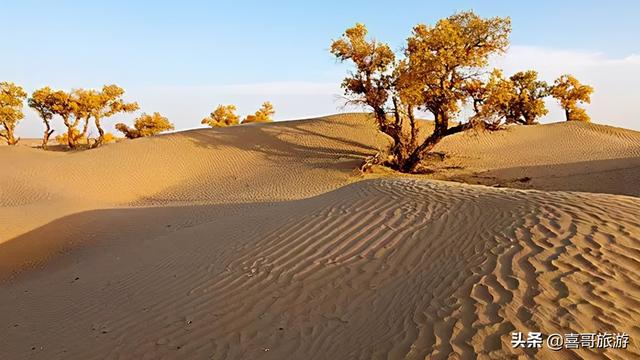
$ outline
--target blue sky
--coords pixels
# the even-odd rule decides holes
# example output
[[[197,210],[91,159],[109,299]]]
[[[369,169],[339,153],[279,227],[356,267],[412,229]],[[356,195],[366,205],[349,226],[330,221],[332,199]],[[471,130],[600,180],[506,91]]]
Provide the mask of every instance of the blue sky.
[[[339,105],[336,98],[341,92],[336,87],[347,68],[337,64],[327,51],[330,41],[356,22],[366,23],[372,35],[399,50],[415,23],[432,23],[457,11],[471,9],[483,16],[508,16],[512,17],[511,54],[495,62],[507,70],[534,67],[551,80],[561,71],[574,73],[597,86],[591,109],[596,122],[638,128],[632,109],[627,112],[619,109],[633,105],[640,95],[624,72],[633,71],[640,73],[640,24],[640,3],[633,1],[590,2],[586,1],[539,2],[491,1],[406,1],[401,3],[388,1],[257,2],[229,1],[219,3],[200,1],[3,1],[0,5],[0,23],[5,27],[0,65],[0,79],[19,83],[29,91],[45,85],[66,89],[77,87],[97,87],[107,83],[116,83],[128,90],[128,97],[139,102],[144,111],[159,111],[166,114],[181,128],[197,127],[200,119],[220,103],[236,102],[242,115],[252,112],[264,100],[272,100],[277,108],[277,119],[299,118],[337,112]],[[39,136],[40,125],[31,113],[19,129],[24,136]],[[547,121],[559,121],[557,109],[553,109]]]

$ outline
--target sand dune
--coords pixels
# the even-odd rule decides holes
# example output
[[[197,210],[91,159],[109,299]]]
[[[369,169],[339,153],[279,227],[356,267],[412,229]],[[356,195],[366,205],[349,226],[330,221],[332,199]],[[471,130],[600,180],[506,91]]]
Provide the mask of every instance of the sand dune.
[[[584,191],[640,196],[640,186],[628,186],[640,177],[640,132],[602,125],[572,122],[558,123],[523,127],[517,126],[489,134],[477,134],[472,132],[444,140],[437,149],[448,154],[448,159],[439,167],[445,169],[437,178],[490,185],[495,184],[511,187],[551,190]],[[447,172],[447,168],[461,167]],[[528,182],[519,180],[529,178]]]
[[[640,355],[636,342],[640,337],[640,217],[639,190],[640,133],[598,125],[565,123],[513,128],[498,132],[451,136],[436,148],[448,155],[443,162],[430,164],[435,173],[414,177],[376,173],[362,176],[353,171],[365,157],[376,152],[387,143],[361,115],[344,115],[303,121],[184,132],[109,145],[96,150],[71,153],[47,153],[26,147],[0,148],[0,163],[10,163],[12,171],[0,178],[0,291],[1,359],[180,358],[263,358],[267,359],[300,358],[500,358],[531,354],[544,358],[632,358]],[[573,332],[626,331],[633,340],[628,350],[586,351],[513,350],[509,343],[511,331]],[[435,178],[539,189],[523,190],[440,181]]]

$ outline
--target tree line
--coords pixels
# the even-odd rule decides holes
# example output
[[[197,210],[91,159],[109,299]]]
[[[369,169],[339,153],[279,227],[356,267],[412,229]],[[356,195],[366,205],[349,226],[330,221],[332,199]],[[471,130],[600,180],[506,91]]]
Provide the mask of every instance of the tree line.
[[[125,91],[117,85],[104,85],[101,90],[87,89],[75,89],[71,91],[53,90],[47,86],[36,90],[29,96],[22,87],[10,82],[0,82],[0,138],[4,139],[8,145],[15,145],[21,139],[15,135],[16,126],[24,117],[23,108],[24,102],[38,114],[44,125],[41,147],[45,150],[54,131],[51,121],[57,115],[67,129],[55,138],[60,144],[76,149],[84,143],[90,148],[98,147],[115,139],[114,135],[104,131],[103,121],[119,113],[131,113],[140,109],[137,102],[126,102],[123,98]],[[218,127],[257,122],[271,122],[275,112],[271,102],[264,102],[259,110],[240,121],[240,117],[235,113],[236,109],[235,105],[220,105],[207,117],[200,123],[214,127]],[[115,124],[115,128],[122,133],[124,137],[131,139],[155,135],[165,131],[175,130],[169,119],[157,112],[151,114],[143,113],[135,119],[132,127],[122,123]],[[92,122],[99,133],[95,139],[88,139],[88,131]]]
[[[474,128],[497,130],[504,124],[531,125],[547,113],[544,99],[550,96],[558,101],[568,121],[589,121],[589,117],[579,103],[589,103],[593,88],[583,84],[570,74],[562,75],[551,84],[539,79],[536,70],[520,71],[507,78],[500,69],[488,70],[489,56],[504,53],[509,45],[510,19],[501,17],[483,18],[470,11],[454,14],[431,25],[419,24],[414,27],[399,57],[388,44],[367,38],[368,32],[366,26],[359,23],[345,31],[339,39],[332,41],[330,51],[338,60],[351,62],[355,67],[341,83],[350,102],[368,106],[372,111],[379,129],[393,140],[388,155],[379,162],[403,172],[417,172],[420,163],[444,137]],[[28,105],[38,113],[45,126],[42,145],[44,149],[53,131],[50,122],[54,115],[61,117],[68,130],[58,138],[72,148],[76,148],[79,141],[85,139],[91,119],[100,133],[91,146],[99,146],[110,138],[102,128],[101,121],[116,114],[133,112],[139,108],[137,102],[127,103],[122,98],[124,90],[115,85],[106,85],[100,91],[79,89],[67,92],[46,87],[35,91],[28,100]],[[10,144],[16,144],[15,125],[23,118],[22,105],[27,96],[22,88],[12,83],[4,82],[0,84],[0,136]],[[235,105],[220,105],[200,122],[213,128],[249,123],[272,121],[274,110],[271,103],[265,102],[259,110],[240,121]],[[147,136],[174,128],[167,118],[158,113],[136,117],[133,128],[121,123],[115,127],[128,138]],[[418,126],[414,115],[415,109],[430,112],[434,118],[434,131],[421,142],[418,138]],[[473,115],[461,122],[454,121],[466,103],[473,109]]]
[[[201,124],[207,125],[211,127],[223,127],[241,124],[257,123],[272,122],[275,111],[273,105],[268,101],[263,103],[259,109],[253,114],[248,115],[240,122],[240,117],[236,113],[236,105],[218,105],[218,107],[206,117],[201,120]]]
[[[543,99],[551,96],[559,101],[568,121],[589,121],[589,117],[579,103],[589,103],[593,88],[580,83],[573,75],[563,75],[550,84],[538,79],[536,70],[521,71],[506,78],[500,69],[488,70],[489,56],[504,53],[508,47],[511,22],[509,18],[482,18],[471,11],[465,11],[440,20],[433,26],[422,24],[415,25],[399,59],[388,44],[367,38],[367,27],[359,23],[345,31],[339,39],[332,41],[330,51],[338,60],[351,62],[354,68],[341,84],[350,103],[368,106],[373,112],[380,131],[388,135],[393,141],[388,156],[378,162],[404,172],[417,172],[420,163],[440,140],[447,136],[473,128],[496,130],[503,124],[533,125],[539,117],[548,113]],[[417,135],[417,125],[414,114],[415,108],[429,112],[434,115],[434,131],[420,143]],[[473,107],[473,115],[461,123],[452,123],[466,103]]]

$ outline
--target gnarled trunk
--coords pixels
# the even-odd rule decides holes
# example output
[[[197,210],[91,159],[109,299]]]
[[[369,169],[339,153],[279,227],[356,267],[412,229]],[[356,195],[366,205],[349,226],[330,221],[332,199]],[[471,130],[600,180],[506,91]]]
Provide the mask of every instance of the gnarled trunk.
[[[16,145],[20,140],[20,138],[15,139],[14,132],[15,127],[10,124],[4,123],[2,124],[5,130],[4,132],[0,133],[0,136],[5,138],[6,141],[8,145]]]
[[[92,145],[92,149],[93,148],[101,146],[104,140],[104,135],[105,133],[102,127],[101,126],[100,119],[101,118],[97,117],[95,119],[95,124],[97,129],[99,133],[99,137],[97,138],[95,143]]]
[[[73,127],[68,127],[67,134],[67,143],[69,147],[69,148],[74,149],[77,147],[76,143],[76,139],[73,133]]]
[[[47,149],[49,140],[51,135],[54,133],[54,130],[50,128],[50,126],[48,122],[44,124],[46,124],[46,130],[44,131],[42,143],[42,147],[45,151]]]
[[[413,107],[412,105],[407,105],[407,112],[410,123],[410,146],[412,151],[416,146],[417,140],[417,125],[415,119]]]
[[[400,167],[400,171],[410,173],[415,171],[420,162],[444,137],[460,132],[464,131],[472,127],[472,123],[470,122],[457,125],[451,128],[448,128],[448,118],[446,114],[442,113],[436,115],[436,126],[432,135],[431,135],[419,146],[413,151]]]

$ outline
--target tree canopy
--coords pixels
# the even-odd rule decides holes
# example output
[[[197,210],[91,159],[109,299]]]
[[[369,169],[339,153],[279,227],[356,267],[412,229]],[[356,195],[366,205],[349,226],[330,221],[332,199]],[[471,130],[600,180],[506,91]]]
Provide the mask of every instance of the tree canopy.
[[[268,101],[263,103],[259,110],[258,110],[252,115],[248,115],[242,122],[243,124],[252,123],[258,123],[271,122],[273,121],[272,117],[275,113],[275,111],[272,104]]]
[[[51,120],[55,114],[60,116],[67,129],[66,133],[55,137],[58,142],[63,142],[71,148],[76,148],[80,143],[89,144],[87,137],[91,117],[100,135],[91,145],[96,148],[105,142],[105,132],[100,121],[119,113],[133,112],[138,109],[138,104],[134,102],[125,102],[122,97],[125,91],[116,85],[104,85],[100,91],[91,89],[75,89],[70,92],[59,90],[54,91],[48,86],[34,91],[28,102],[30,107],[37,112],[45,125],[45,130],[42,143],[43,148],[46,148],[49,138],[54,131],[51,127]]]
[[[239,124],[239,116],[235,113],[236,109],[236,105],[219,105],[209,116],[202,119],[201,124],[205,125],[209,125],[211,127],[223,127],[235,125]]]
[[[131,139],[156,135],[162,132],[167,131],[174,130],[174,126],[168,119],[157,112],[155,112],[151,115],[144,113],[135,120],[133,128],[128,127],[126,124],[120,123],[116,124],[116,129],[124,134],[125,137]]]
[[[90,107],[89,114],[94,118],[94,122],[99,134],[94,146],[99,146],[105,141],[105,132],[101,124],[101,120],[112,116],[118,113],[124,113],[136,111],[139,107],[136,102],[127,103],[121,98],[124,94],[124,90],[113,83],[112,85],[104,85],[100,92],[94,90],[87,92],[88,99],[90,102]]]
[[[53,92],[50,87],[46,86],[46,87],[41,88],[34,91],[28,100],[28,104],[33,110],[37,112],[39,116],[42,120],[45,126],[42,142],[42,148],[46,150],[50,136],[54,133],[54,129],[52,129],[51,122],[54,115],[52,108],[53,104],[54,104],[52,94]]]
[[[60,90],[49,92],[48,98],[50,110],[52,113],[61,117],[64,124],[67,128],[66,136],[67,144],[72,149],[76,148],[78,144],[78,140],[85,136],[88,125],[84,127],[82,132],[78,131],[78,126],[83,118],[88,122],[87,103],[86,98],[81,98],[85,92],[77,90],[70,93]]]
[[[492,118],[498,121],[504,120],[507,124],[517,124],[530,125],[535,124],[538,118],[548,113],[543,99],[548,95],[549,87],[545,81],[538,80],[536,71],[532,70],[517,72],[507,79],[504,78],[500,70],[494,69],[485,88],[482,115],[488,118]]]
[[[3,125],[0,129],[0,137],[4,138],[9,146],[17,144],[20,139],[15,137],[15,128],[19,121],[24,118],[23,107],[24,99],[26,99],[27,95],[23,88],[11,82],[0,82],[0,125]]]
[[[578,107],[578,103],[590,103],[591,95],[594,90],[591,86],[582,84],[572,75],[567,74],[557,78],[551,90],[551,95],[558,100],[561,106],[565,110],[566,121],[580,121],[589,122],[590,118],[583,108]]]
[[[346,95],[353,101],[366,104],[372,109],[381,131],[392,137],[393,143],[388,164],[402,171],[414,172],[420,161],[443,137],[472,127],[471,122],[450,127],[450,119],[457,115],[463,102],[471,97],[470,90],[478,95],[483,83],[482,77],[490,55],[504,52],[508,44],[508,36],[511,30],[510,19],[497,17],[484,19],[469,11],[455,14],[439,21],[433,26],[422,24],[415,26],[404,51],[405,58],[396,62],[394,53],[388,45],[377,41],[366,39],[367,31],[365,25],[359,24],[346,30],[341,38],[332,42],[330,51],[341,61],[351,61],[356,68],[342,83]],[[412,110],[416,107],[431,112],[435,119],[434,133],[418,145],[415,134],[416,125]],[[392,103],[392,109],[388,110],[389,97]],[[393,120],[388,118],[387,113],[393,113]]]
[[[396,56],[388,45],[366,38],[368,31],[364,24],[357,23],[354,27],[347,29],[341,38],[333,41],[329,51],[341,61],[351,61],[355,66],[355,70],[343,80],[342,84],[347,96],[351,96],[351,101],[370,106],[379,121],[379,125],[382,131],[387,130],[387,125],[385,106],[389,97],[392,78],[389,74]]]

